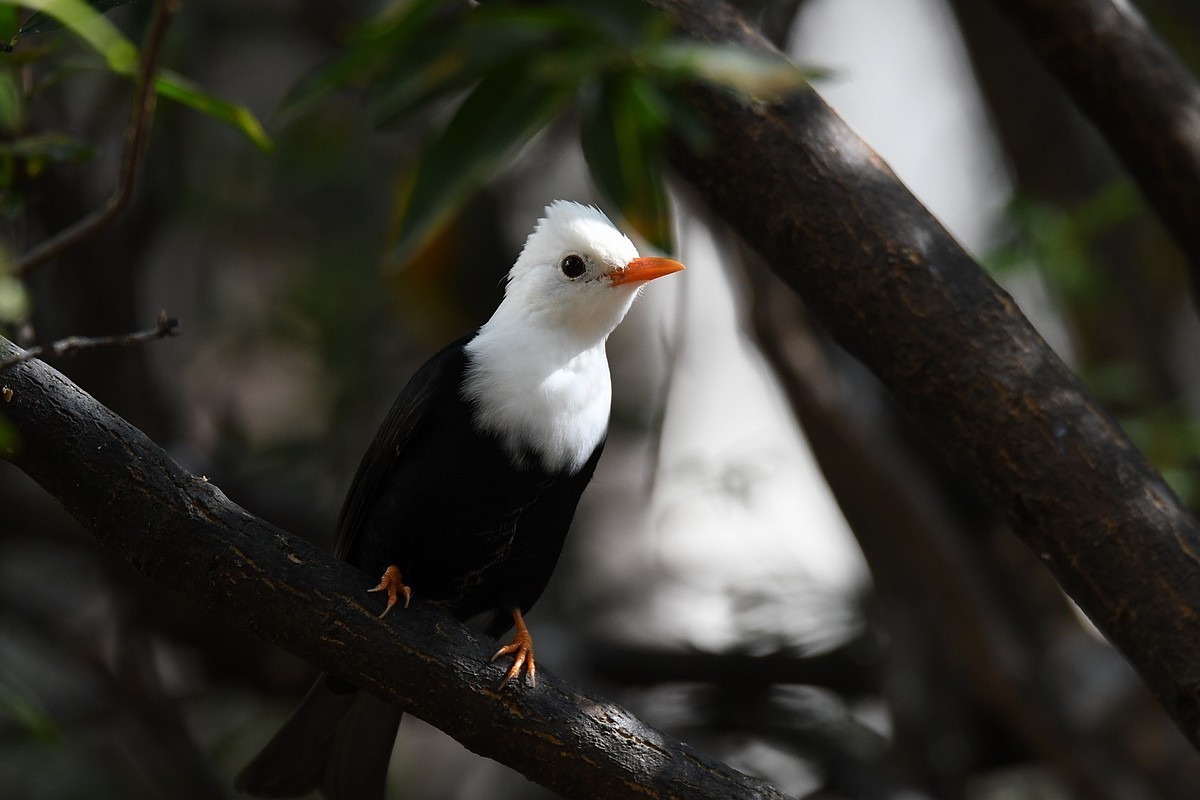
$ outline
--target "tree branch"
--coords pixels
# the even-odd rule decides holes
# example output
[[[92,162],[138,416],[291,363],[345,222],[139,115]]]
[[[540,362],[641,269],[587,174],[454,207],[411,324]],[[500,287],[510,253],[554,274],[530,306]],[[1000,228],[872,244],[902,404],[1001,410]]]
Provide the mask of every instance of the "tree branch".
[[[1103,633],[1123,652],[1194,745],[1200,740],[1200,527],[1098,402],[1043,341],[1013,303],[898,180],[881,159],[809,88],[773,105],[758,105],[710,87],[692,89],[693,106],[709,127],[713,147],[698,155],[679,145],[668,155],[672,164],[716,214],[736,230],[802,298],[836,340],[877,374],[963,477],[999,510]],[[693,37],[767,49],[771,46],[721,0],[647,0],[672,15],[681,29]]]
[[[1189,260],[1194,291],[1200,292],[1200,128],[1200,85],[1186,67],[1159,38],[1131,4],[1102,0],[994,0],[994,5],[1011,21],[1037,56],[1116,152]]]
[[[1157,794],[1114,743],[1104,740],[1097,729],[1083,729],[1047,679],[1046,659],[1029,640],[1029,619],[1011,616],[1010,607],[994,588],[1000,576],[963,549],[964,526],[941,497],[919,477],[921,469],[901,452],[904,448],[885,424],[846,411],[855,405],[834,375],[836,368],[826,359],[801,300],[780,296],[777,280],[758,265],[747,263],[753,329],[758,343],[806,435],[815,458],[862,549],[872,575],[876,600],[885,618],[913,618],[925,625],[936,615],[938,625],[929,627],[936,646],[972,697],[1056,773],[1077,797],[1112,800],[1153,797]],[[898,709],[893,724],[899,738],[907,728]],[[887,627],[890,639],[907,635],[893,623]],[[1157,715],[1164,728],[1171,726],[1164,713]],[[919,636],[910,635],[904,645],[911,648]],[[938,695],[949,694],[950,686],[939,685]],[[1027,584],[1019,588],[1028,596],[1035,589]],[[887,662],[895,670],[896,657]],[[919,680],[910,674],[905,682]]]
[[[177,319],[169,316],[161,309],[156,318],[155,327],[131,333],[96,337],[72,336],[61,339],[46,345],[30,347],[0,361],[0,373],[17,363],[46,356],[58,356],[70,354],[81,350],[105,347],[119,347],[130,346],[165,337],[178,335],[179,324]]]
[[[496,644],[414,599],[413,607],[380,620],[365,590],[373,583],[367,575],[245,511],[225,497],[215,485],[185,472],[149,439],[42,361],[17,362],[2,375],[7,399],[0,410],[18,433],[18,445],[2,454],[36,480],[105,545],[113,548],[151,580],[169,585],[221,618],[392,701],[445,731],[473,751],[500,761],[564,796],[582,798],[784,798],[777,789],[740,773],[643,724],[622,708],[576,689],[540,669],[538,686],[497,690],[503,670],[487,661]],[[0,337],[0,361],[13,356],[18,348]]]

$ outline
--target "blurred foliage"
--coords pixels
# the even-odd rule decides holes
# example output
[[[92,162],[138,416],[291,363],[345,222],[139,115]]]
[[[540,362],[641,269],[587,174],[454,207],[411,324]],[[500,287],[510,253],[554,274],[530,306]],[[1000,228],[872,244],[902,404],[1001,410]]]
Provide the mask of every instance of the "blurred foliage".
[[[421,110],[467,93],[407,176],[401,195],[392,252],[394,262],[404,263],[420,252],[475,192],[505,166],[535,135],[579,98],[583,147],[595,184],[647,241],[664,252],[674,249],[661,166],[662,146],[670,133],[693,147],[704,147],[704,129],[681,97],[688,81],[703,80],[761,100],[805,85],[807,76],[786,60],[735,47],[679,40],[664,17],[637,0],[602,3],[573,0],[539,6],[492,2],[476,8],[433,0],[414,0],[389,9],[357,31],[347,50],[299,86],[292,99],[293,107],[349,83],[369,90],[369,108],[378,125],[389,126],[413,120]]]
[[[139,64],[137,47],[103,16],[103,12],[133,2],[129,0],[9,0],[0,6],[7,13],[4,24],[15,18],[14,7],[23,6],[37,11],[17,31],[7,38],[10,49],[26,37],[66,28],[102,57],[106,68],[116,74],[131,78],[137,75]],[[232,126],[264,150],[270,150],[271,142],[261,124],[245,106],[210,95],[186,78],[164,69],[159,71],[155,86],[158,94],[220,120]],[[45,50],[34,54],[34,58],[62,58],[58,51]],[[0,114],[4,114],[4,102],[0,100]],[[28,63],[28,59],[13,59],[19,63]],[[84,67],[93,68],[92,64],[85,62]]]
[[[22,26],[10,40],[10,48],[23,36],[63,27],[82,40],[103,57],[109,69],[119,74],[131,75],[135,73],[138,61],[136,48],[115,26],[83,0],[10,0],[7,5],[24,6],[37,12],[27,25]],[[59,25],[49,25],[47,17],[57,21]]]
[[[26,131],[31,109],[43,92],[84,71],[97,69],[94,61],[81,60],[59,41],[47,46],[13,51],[12,46],[29,36],[66,29],[102,57],[105,69],[124,77],[136,77],[139,67],[138,48],[101,14],[133,0],[14,0],[0,4],[0,40],[11,42],[8,53],[0,57],[0,219],[13,224],[24,215],[30,186],[46,169],[82,165],[91,162],[97,149],[90,143],[68,132],[53,130]],[[156,79],[156,92],[234,127],[263,150],[271,149],[271,142],[258,120],[245,106],[209,94],[184,77],[162,69]],[[27,318],[32,308],[24,285],[0,271],[0,325],[11,326]],[[18,6],[37,10],[24,24],[18,27]],[[41,81],[23,80],[36,67],[42,72]]]
[[[1113,410],[1125,431],[1148,457],[1183,501],[1193,509],[1200,509],[1200,420],[1176,398],[1161,398],[1157,389],[1152,363],[1131,353],[1116,352],[1094,344],[1101,333],[1111,336],[1121,325],[1117,313],[1131,304],[1124,287],[1100,261],[1110,238],[1121,228],[1142,219],[1148,213],[1133,182],[1120,178],[1069,207],[1026,197],[1017,197],[1009,204],[1008,219],[1011,229],[1008,243],[992,252],[984,262],[1000,277],[1036,270],[1054,300],[1063,321],[1068,325],[1079,348],[1075,369],[1107,407]],[[1156,281],[1154,258],[1145,255],[1146,263],[1139,265],[1143,280]]]
[[[36,11],[20,28],[17,35],[21,36],[52,31],[63,27],[64,21],[54,14],[43,11]],[[102,14],[114,8],[134,2],[134,0],[87,0],[84,4],[97,13]],[[43,1],[35,6],[48,8],[57,4]],[[67,8],[67,4],[61,4],[62,8]],[[32,3],[29,7],[35,7]]]
[[[18,438],[15,430],[3,414],[0,414],[0,450],[12,451],[18,446]],[[1,389],[3,384],[0,384]]]
[[[87,162],[94,154],[94,146],[68,134],[57,132],[50,132],[31,135],[11,142],[0,142],[0,152],[10,164],[22,159],[29,176],[34,177],[48,166],[56,164],[79,164]]]
[[[208,94],[190,80],[169,70],[160,70],[156,82],[156,90],[159,96],[168,98],[225,123],[242,133],[263,151],[268,152],[273,149],[273,143],[259,121],[251,111],[242,104]]]
[[[0,325],[8,325],[19,322],[27,318],[30,310],[30,303],[27,290],[20,281],[8,275],[0,273]]]
[[[1175,404],[1153,406],[1140,415],[1122,415],[1118,420],[1136,444],[1156,466],[1171,487],[1191,509],[1200,508],[1200,422],[1190,411]]]
[[[28,290],[22,282],[8,274],[9,258],[4,248],[0,246],[0,331],[27,319],[30,311],[30,302]],[[6,418],[3,411],[3,404],[9,400],[9,396],[0,394],[0,451],[13,451],[18,443],[17,432]],[[5,686],[0,682],[0,712],[3,712]],[[0,391],[5,389],[1,375],[0,377]]]
[[[60,179],[74,170],[95,164],[98,148],[93,138],[59,127],[45,127],[46,110],[58,106],[77,85],[87,86],[94,94],[104,89],[89,77],[101,72],[135,79],[140,69],[139,49],[104,13],[133,0],[11,0],[0,3],[0,42],[8,42],[0,56],[0,220],[11,237],[0,254],[0,331],[9,335],[21,329],[34,312],[33,295],[26,284],[9,273],[20,249],[17,243],[27,236],[32,201],[44,178]],[[272,144],[256,117],[243,105],[212,95],[176,73],[160,69],[156,81],[157,93],[231,126],[264,151]],[[12,446],[16,435],[3,419],[0,407],[0,446]],[[21,9],[34,10],[21,25]],[[127,116],[126,107],[115,109],[117,119]],[[111,130],[122,133],[123,129],[115,124]],[[72,39],[85,46],[72,45]]]
[[[55,742],[59,734],[59,728],[55,721],[41,706],[36,697],[0,676],[0,718],[6,718],[21,728],[38,741],[49,743]]]
[[[1200,42],[1195,35],[1196,24],[1200,19],[1196,4],[1190,0],[1148,0],[1138,4],[1138,11],[1144,15],[1150,26],[1160,34],[1174,53],[1194,72],[1200,72]]]
[[[1094,255],[1097,239],[1114,226],[1130,218],[1142,209],[1136,187],[1128,180],[1121,180],[1106,187],[1073,207],[1066,208],[1027,197],[1015,197],[1010,204],[1007,215],[1014,231],[1010,242],[990,255],[988,261],[990,267],[1000,273],[1036,267],[1052,291],[1061,302],[1073,307],[1113,296],[1113,286],[1104,280],[1103,273],[1096,265]]]

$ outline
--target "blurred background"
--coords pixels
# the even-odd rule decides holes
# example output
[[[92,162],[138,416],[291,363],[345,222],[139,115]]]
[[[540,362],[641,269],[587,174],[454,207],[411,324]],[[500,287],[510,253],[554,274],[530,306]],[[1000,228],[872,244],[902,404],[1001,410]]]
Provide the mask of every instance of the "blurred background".
[[[670,238],[688,272],[651,287],[610,342],[615,404],[609,443],[550,588],[529,618],[542,667],[621,703],[648,722],[801,798],[1192,798],[1200,796],[1200,760],[1123,662],[1080,617],[1035,559],[942,464],[869,375],[809,323],[805,308],[668,175]],[[579,143],[589,114],[570,103],[402,264],[392,257],[418,158],[452,113],[454,99],[426,104],[400,123],[380,126],[359,91],[328,91],[297,109],[284,101],[312,72],[344,51],[375,4],[217,0],[184,4],[164,41],[163,64],[261,119],[274,146],[267,152],[220,119],[162,100],[133,206],[100,236],[18,282],[0,268],[0,331],[23,344],[149,328],[159,308],[181,319],[182,336],[138,348],[91,350],[53,364],[251,512],[329,547],[342,496],[377,425],[412,371],[441,345],[484,321],[501,296],[503,276],[548,201],[566,197],[618,211],[596,188]],[[989,4],[935,0],[796,0],[749,4],[746,12],[812,76],[819,91],[1016,299],[1046,338],[1089,383],[1192,509],[1200,505],[1200,334],[1181,258],[1107,149]],[[316,674],[309,665],[209,617],[102,548],[15,467],[0,464],[0,786],[5,796],[27,798],[230,797],[232,776],[275,730]],[[0,62],[0,209],[5,263],[103,203],[115,180],[132,86],[61,29],[26,38]],[[408,716],[395,749],[389,798],[544,798],[547,792]],[[1200,7],[1190,0],[1146,0],[1138,8],[1194,71],[1200,60]],[[138,42],[153,7],[134,2],[107,17]],[[0,3],[8,27],[25,16]]]

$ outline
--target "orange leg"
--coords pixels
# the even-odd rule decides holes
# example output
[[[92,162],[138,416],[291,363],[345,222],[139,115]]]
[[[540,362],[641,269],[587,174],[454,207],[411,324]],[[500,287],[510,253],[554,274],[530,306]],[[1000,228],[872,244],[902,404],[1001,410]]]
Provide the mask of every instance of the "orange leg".
[[[367,591],[371,592],[386,591],[388,600],[385,609],[379,614],[380,618],[385,617],[397,602],[399,596],[403,596],[405,609],[409,606],[413,589],[402,582],[400,568],[394,564],[386,569],[377,586]]]
[[[532,637],[524,622],[522,614],[518,608],[513,608],[511,612],[515,623],[516,631],[512,642],[499,649],[491,658],[492,663],[504,655],[514,655],[513,662],[501,682],[500,687],[504,686],[515,678],[519,678],[523,667],[527,673],[531,686],[536,686],[536,667],[534,655]]]

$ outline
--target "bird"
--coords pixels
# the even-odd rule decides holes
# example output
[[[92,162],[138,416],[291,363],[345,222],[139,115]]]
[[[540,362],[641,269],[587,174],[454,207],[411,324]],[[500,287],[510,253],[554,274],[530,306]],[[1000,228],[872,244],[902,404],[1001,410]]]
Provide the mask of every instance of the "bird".
[[[386,597],[381,616],[418,595],[461,620],[484,619],[486,633],[497,638],[515,626],[514,638],[491,658],[512,657],[500,686],[528,677],[529,686],[537,686],[533,639],[523,619],[550,580],[581,495],[592,477],[606,441],[611,401],[611,383],[605,344],[647,283],[685,268],[672,258],[640,256],[633,242],[596,207],[558,199],[546,207],[507,276],[503,298],[486,323],[441,349],[414,373],[394,403],[359,464],[338,520],[335,556],[381,578],[372,589]],[[288,721],[235,779],[236,790],[258,797],[295,797],[317,790],[330,800],[383,800],[388,764],[403,711],[331,674],[321,674]]]

